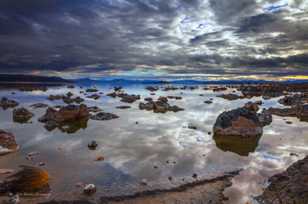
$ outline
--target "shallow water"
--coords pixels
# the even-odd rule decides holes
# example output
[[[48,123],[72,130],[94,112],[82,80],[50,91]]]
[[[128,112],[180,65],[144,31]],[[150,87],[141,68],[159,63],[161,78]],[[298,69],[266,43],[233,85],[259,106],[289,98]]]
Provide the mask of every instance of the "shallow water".
[[[170,188],[193,181],[192,175],[196,173],[199,179],[213,178],[219,175],[239,169],[243,169],[232,181],[233,185],[226,189],[224,193],[230,200],[225,203],[236,204],[247,203],[253,196],[260,195],[268,177],[284,170],[293,163],[308,154],[308,124],[293,118],[274,117],[271,125],[264,128],[263,136],[257,141],[247,141],[248,145],[223,142],[214,140],[211,132],[217,116],[224,111],[239,107],[247,102],[262,99],[257,97],[250,100],[246,99],[231,101],[215,97],[225,92],[204,91],[201,86],[196,90],[157,91],[155,96],[151,96],[149,91],[145,90],[143,85],[123,87],[127,93],[140,94],[142,98],[149,97],[156,98],[160,96],[182,96],[183,100],[169,100],[169,104],[184,107],[185,111],[174,113],[158,114],[138,109],[138,101],[131,105],[131,109],[120,110],[114,107],[127,104],[120,102],[119,98],[114,99],[105,95],[112,91],[112,86],[97,86],[104,94],[99,100],[95,100],[86,98],[85,104],[98,106],[106,112],[118,114],[121,118],[108,121],[97,121],[89,120],[86,128],[82,128],[73,134],[62,133],[59,129],[50,132],[45,129],[43,124],[36,120],[45,113],[45,108],[39,109],[30,108],[30,104],[42,102],[51,105],[64,105],[61,101],[50,101],[46,98],[51,94],[64,94],[70,91],[79,96],[80,88],[69,89],[65,87],[54,87],[46,91],[21,92],[13,90],[17,93],[12,95],[10,90],[0,90],[0,97],[4,96],[15,100],[35,114],[31,123],[24,124],[14,123],[12,119],[12,110],[0,110],[0,128],[15,134],[18,143],[22,148],[16,153],[0,157],[0,168],[17,168],[20,164],[36,165],[41,161],[47,163],[44,168],[48,170],[52,178],[50,183],[52,192],[48,199],[60,198],[71,199],[82,198],[81,189],[75,186],[77,182],[94,183],[99,191],[91,199],[95,200],[102,196],[111,196],[126,195],[150,189]],[[263,100],[263,108],[281,106],[277,103],[278,98]],[[98,147],[95,151],[89,150],[87,144],[93,140],[97,141]],[[27,160],[26,155],[31,152],[40,152],[32,161]],[[106,159],[100,162],[94,161],[96,157],[102,155]],[[149,185],[145,186],[140,184],[142,179],[146,179]],[[212,104],[205,104],[204,100],[214,99]],[[190,124],[196,126],[197,130],[186,128]],[[294,123],[286,125],[286,119]],[[294,152],[299,156],[289,156]],[[172,181],[167,180],[172,175]]]

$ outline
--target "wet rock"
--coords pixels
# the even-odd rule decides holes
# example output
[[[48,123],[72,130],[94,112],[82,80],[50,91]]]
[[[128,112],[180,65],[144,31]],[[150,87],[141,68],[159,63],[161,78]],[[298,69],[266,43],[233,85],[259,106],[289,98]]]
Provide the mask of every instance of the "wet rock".
[[[149,101],[153,101],[153,99],[149,97],[145,98],[144,97],[144,101],[151,102]]]
[[[32,118],[34,114],[29,111],[26,109],[22,107],[20,108],[14,109],[13,112],[13,121],[19,123],[26,123]]]
[[[174,112],[183,111],[184,109],[179,107],[175,105],[171,106],[168,102],[168,99],[165,97],[158,97],[160,98],[156,101],[150,101],[146,103],[140,103],[139,105],[139,109],[142,110],[152,111],[155,113],[165,113],[169,111]]]
[[[190,126],[189,124],[187,128],[190,129],[197,130],[197,127],[193,125],[190,124]]]
[[[269,108],[268,111],[272,114],[277,115],[283,117],[296,117],[301,121],[303,121],[308,122],[308,104],[300,105],[299,103],[299,105],[291,107],[292,108]]]
[[[88,148],[91,150],[95,150],[96,149],[98,145],[96,141],[92,141],[88,144]]]
[[[231,94],[224,94],[216,96],[227,100],[233,101],[234,100],[242,99],[244,97],[242,96],[238,96],[240,95],[229,93]]]
[[[260,203],[267,204],[292,204],[290,203],[298,204],[302,204],[307,203],[308,199],[308,173],[307,175],[308,169],[308,157],[304,158],[304,159],[297,162],[292,165],[284,172],[276,175],[270,178],[269,181],[270,184],[265,190],[261,196],[257,197],[257,199]]]
[[[12,175],[7,177],[1,184],[0,182],[0,193],[27,194],[35,194],[48,193],[50,190],[49,183],[48,185],[49,180],[49,176],[48,172],[42,169],[36,167],[28,166],[22,166],[21,165],[22,169],[16,173]]]
[[[94,192],[95,194],[97,190],[95,185],[93,184],[88,184],[84,187],[83,192],[84,194],[90,196],[94,194]]]
[[[159,90],[159,88],[157,87],[152,86],[148,86],[145,88],[149,91],[154,92]]]
[[[64,97],[64,95],[49,95],[48,98],[48,100],[52,101],[57,100],[62,100]]]
[[[102,110],[102,109],[96,106],[90,106],[92,107],[88,107],[88,111],[91,113],[95,113],[103,111]]]
[[[82,128],[86,128],[87,126],[87,122],[90,116],[88,109],[86,105],[80,104],[82,105],[70,105],[63,107],[62,107],[58,110],[52,109],[54,108],[48,108],[46,111],[45,115],[44,115],[40,118],[39,119],[40,122],[45,123],[45,128],[50,131],[58,127],[61,131],[69,133],[73,133],[77,131]]]
[[[262,126],[266,126],[271,124],[272,122],[272,116],[271,112],[265,109],[263,109],[261,113],[257,114],[259,120]]]
[[[6,132],[5,131],[0,129],[0,156],[3,155],[17,151],[19,147],[16,142],[15,137],[12,133]]]
[[[14,108],[19,105],[19,103],[13,100],[7,99],[6,97],[2,97],[0,103],[0,107],[4,110],[8,109],[9,108]]]
[[[248,105],[245,105],[244,107],[229,111],[223,113],[219,115],[216,121],[214,126],[213,131],[215,135],[226,136],[233,136],[250,137],[254,137],[262,135],[262,129],[263,127],[260,121],[255,109],[256,107],[252,104]]]
[[[97,156],[95,160],[96,161],[104,161],[105,160],[104,156]]]
[[[110,120],[119,118],[120,117],[112,113],[100,112],[95,115],[92,115],[90,118],[93,120],[100,120],[98,121]]]
[[[295,106],[308,103],[308,93],[300,93],[302,94],[298,94],[290,95],[286,96],[281,99],[280,98],[278,102],[286,106]]]
[[[44,108],[48,107],[48,105],[43,103],[36,103],[34,104],[33,104],[29,107],[36,109],[40,108]]]
[[[118,106],[115,108],[120,109],[128,109],[132,107],[130,106]]]
[[[94,88],[90,88],[86,89],[86,92],[90,93],[97,92],[98,92],[98,89]]]
[[[214,102],[211,100],[207,100],[203,102],[207,104],[212,104]]]
[[[167,96],[168,100],[169,99],[181,100],[183,98],[179,96]]]
[[[122,88],[121,86],[116,86],[115,88],[114,86],[114,91],[117,92],[123,89]]]
[[[100,95],[96,94],[94,94],[87,97],[88,98],[92,98],[90,99],[98,100],[100,97]]]
[[[121,98],[121,102],[130,103],[134,103],[135,101],[140,99],[140,95],[135,95],[133,94],[131,95],[124,93],[122,94],[118,94],[117,96]]]
[[[227,89],[227,87],[215,87],[211,90],[213,90],[213,92],[220,92],[228,90]]]
[[[178,87],[170,86],[166,86],[168,87],[164,87],[163,90],[164,91],[174,91],[180,89]]]

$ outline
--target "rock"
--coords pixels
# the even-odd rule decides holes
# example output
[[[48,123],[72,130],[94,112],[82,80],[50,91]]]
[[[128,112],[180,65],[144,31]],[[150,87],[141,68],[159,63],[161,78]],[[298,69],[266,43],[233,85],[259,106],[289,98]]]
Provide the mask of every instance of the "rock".
[[[129,95],[124,93],[122,94],[118,94],[118,98],[119,97],[121,98],[121,102],[130,103],[134,103],[135,101],[140,99],[140,95]]]
[[[151,86],[147,86],[146,89],[152,92],[158,91],[160,89],[157,87]]]
[[[139,109],[142,110],[152,111],[155,113],[165,113],[169,111],[176,112],[181,111],[185,110],[184,109],[177,106],[176,105],[172,106],[168,104],[168,99],[165,97],[158,97],[160,98],[156,101],[150,101],[146,103],[140,103],[139,105]]]
[[[218,95],[217,97],[223,98],[227,100],[231,100],[229,101],[241,99],[244,97],[242,96],[238,96],[240,95],[229,93],[231,94],[226,94]]]
[[[128,109],[132,107],[130,106],[118,106],[115,108],[120,109]]]
[[[181,100],[183,98],[179,96],[167,96],[168,100],[169,99]]]
[[[197,130],[197,127],[193,125],[190,124],[190,126],[189,124],[187,128],[190,129]]]
[[[263,204],[292,204],[290,203],[298,204],[302,204],[307,203],[308,199],[308,173],[307,175],[308,169],[308,156],[302,160],[296,162],[288,168],[285,172],[275,175],[268,180],[270,184],[264,191],[262,195],[256,198],[257,201]]]
[[[262,125],[258,118],[257,113],[245,105],[245,107],[225,112],[219,115],[214,126],[213,131],[215,135],[226,136],[233,136],[250,137],[254,137],[262,135]]]
[[[19,147],[16,142],[15,137],[12,133],[5,132],[5,131],[0,129],[0,156],[3,155],[10,153],[15,152],[19,149]]]
[[[96,106],[91,106],[93,107],[88,107],[88,111],[91,113],[95,113],[103,111],[102,110],[102,109]]]
[[[9,193],[20,194],[28,194],[47,193],[51,190],[50,189],[48,182],[49,182],[49,176],[48,172],[42,169],[36,167],[28,166],[22,166],[21,165],[22,169],[16,173],[12,175],[7,177],[1,184],[0,182],[0,193]]]
[[[83,192],[84,194],[89,196],[94,194],[94,192],[95,194],[97,190],[95,185],[93,184],[89,184],[85,185],[85,186],[83,190]]]
[[[88,98],[92,98],[90,99],[98,100],[100,97],[100,95],[96,94],[94,94],[87,97]]]
[[[5,97],[2,97],[2,98],[0,102],[0,107],[4,110],[8,109],[9,108],[14,108],[19,105],[19,103],[13,100],[10,100]]]
[[[144,101],[151,102],[149,101],[153,101],[153,99],[149,97],[148,98],[144,98]]]
[[[123,89],[122,88],[121,86],[116,86],[115,88],[114,86],[114,91],[117,92]]]
[[[215,87],[211,90],[213,90],[213,92],[218,92],[225,91],[228,89],[225,87]]]
[[[262,126],[266,126],[271,124],[272,122],[272,114],[270,113],[271,112],[265,109],[263,109],[261,113],[257,114],[259,120]]]
[[[146,179],[142,179],[141,182],[142,185],[148,185],[148,181]]]
[[[308,104],[298,104],[297,106],[293,106],[290,108],[269,108],[268,111],[272,114],[277,115],[283,117],[296,117],[301,121],[303,121],[308,122]]]
[[[22,107],[20,108],[14,109],[13,112],[13,121],[19,123],[26,123],[32,118],[34,114],[29,111],[26,109]]]
[[[48,107],[48,105],[43,103],[36,103],[34,104],[33,104],[29,107],[36,109],[40,108],[44,108]]]
[[[90,88],[86,89],[86,92],[90,93],[94,92],[98,92],[99,91],[95,88]]]
[[[89,119],[90,115],[87,106],[83,104],[79,105],[70,105],[63,107],[61,107],[58,111],[52,108],[48,108],[46,111],[45,115],[44,115],[40,118],[39,119],[40,122],[45,123],[45,128],[50,131],[58,127],[61,131],[69,133],[73,133],[77,131],[81,128],[86,128],[88,119]]]
[[[178,87],[170,86],[166,86],[168,87],[164,87],[163,90],[164,91],[174,91],[180,89]]]
[[[92,142],[88,144],[88,148],[91,150],[95,150],[96,149],[98,145],[96,141],[90,141]]]
[[[104,156],[97,156],[95,160],[96,161],[101,161],[105,160]]]
[[[286,96],[281,99],[280,98],[278,102],[286,106],[295,106],[308,103],[308,93],[300,93],[302,94],[298,94],[290,95]]]
[[[76,88],[75,87],[74,85],[68,85],[67,88],[72,89]]]
[[[203,102],[207,104],[212,104],[214,102],[211,100],[207,100]]]
[[[106,120],[110,120],[119,118],[119,116],[115,115],[115,114],[103,112],[100,112],[95,115],[92,115],[90,118],[93,120],[99,120],[101,121]]]

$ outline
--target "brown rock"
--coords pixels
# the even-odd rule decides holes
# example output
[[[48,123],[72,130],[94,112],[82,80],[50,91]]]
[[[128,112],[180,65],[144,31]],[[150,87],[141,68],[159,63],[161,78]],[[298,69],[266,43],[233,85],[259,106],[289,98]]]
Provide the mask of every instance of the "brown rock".
[[[14,108],[19,105],[19,103],[13,100],[10,100],[5,97],[2,97],[2,98],[0,102],[0,107],[4,110],[8,109],[9,108]]]
[[[12,133],[5,132],[5,131],[0,129],[0,156],[3,155],[17,151],[19,147],[16,142],[15,137]]]
[[[20,108],[14,109],[13,112],[13,121],[19,123],[26,123],[32,118],[34,114],[29,111],[26,109],[22,107]]]

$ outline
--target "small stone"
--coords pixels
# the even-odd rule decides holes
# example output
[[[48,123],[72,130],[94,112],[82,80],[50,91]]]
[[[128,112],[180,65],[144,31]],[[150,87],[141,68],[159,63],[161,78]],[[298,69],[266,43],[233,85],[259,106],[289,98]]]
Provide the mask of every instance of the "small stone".
[[[84,187],[83,192],[83,193],[87,195],[91,195],[97,192],[95,191],[97,190],[95,185],[93,184],[88,184]]]
[[[105,158],[102,156],[97,156],[95,160],[96,161],[103,161]]]
[[[96,149],[98,145],[96,141],[92,141],[92,142],[88,144],[88,148],[91,150],[95,150]]]

